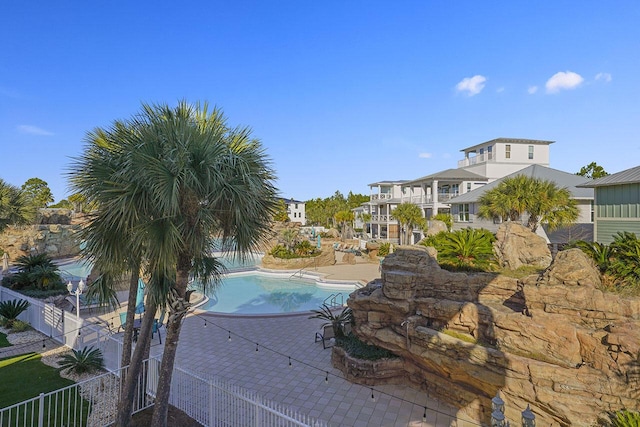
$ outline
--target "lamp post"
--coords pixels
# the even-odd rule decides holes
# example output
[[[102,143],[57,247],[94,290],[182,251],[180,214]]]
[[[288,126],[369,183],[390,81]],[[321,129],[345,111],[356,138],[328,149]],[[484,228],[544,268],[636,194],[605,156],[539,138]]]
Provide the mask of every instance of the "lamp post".
[[[527,408],[521,413],[522,417],[522,426],[525,427],[535,427],[535,416],[531,410],[529,405],[527,405]]]
[[[67,287],[68,292],[72,295],[76,295],[76,316],[78,321],[80,320],[80,316],[79,312],[80,308],[80,296],[83,292],[85,288],[85,284],[83,280],[81,279],[78,284],[78,285],[74,291],[73,289],[73,285],[71,281],[68,282]]]
[[[505,426],[504,405],[504,401],[500,397],[498,392],[496,392],[496,396],[491,399],[492,404],[491,423],[491,427],[501,427]]]

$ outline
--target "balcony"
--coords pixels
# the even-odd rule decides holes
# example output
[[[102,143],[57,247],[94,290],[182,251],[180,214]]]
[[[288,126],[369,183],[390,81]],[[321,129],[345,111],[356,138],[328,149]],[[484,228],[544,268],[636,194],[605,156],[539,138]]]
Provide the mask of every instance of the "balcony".
[[[377,199],[384,200],[388,200],[392,199],[392,194],[384,193],[382,194],[372,194],[371,196],[371,200],[379,200]]]
[[[394,217],[391,215],[372,215],[371,220],[371,222],[379,223],[383,223],[394,222],[396,221]]]
[[[470,157],[466,157],[465,159],[458,161],[458,168],[469,166],[492,161],[495,161],[495,156],[491,153],[482,153],[484,154],[479,154],[475,156]]]

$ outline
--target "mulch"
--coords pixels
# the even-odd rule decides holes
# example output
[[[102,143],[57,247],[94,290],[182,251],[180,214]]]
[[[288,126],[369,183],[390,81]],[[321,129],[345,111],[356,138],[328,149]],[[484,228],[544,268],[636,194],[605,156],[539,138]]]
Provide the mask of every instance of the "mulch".
[[[184,412],[177,408],[169,404],[167,423],[167,427],[204,427],[200,423],[190,417]],[[150,425],[153,411],[153,407],[151,407],[134,415],[130,424],[131,427],[146,427]]]

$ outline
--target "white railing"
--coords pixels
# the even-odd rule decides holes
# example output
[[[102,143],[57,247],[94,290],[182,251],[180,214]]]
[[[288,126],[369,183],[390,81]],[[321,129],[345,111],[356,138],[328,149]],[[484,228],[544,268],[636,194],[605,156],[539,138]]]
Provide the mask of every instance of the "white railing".
[[[207,379],[196,375],[180,368],[174,368],[171,389],[170,403],[179,408],[195,420],[206,426],[250,426],[255,427],[280,426],[284,427],[305,426],[326,426],[326,423],[264,399],[256,393],[245,390],[237,386],[226,384],[214,378]],[[159,372],[159,360],[150,358],[149,385],[156,380],[155,373]]]

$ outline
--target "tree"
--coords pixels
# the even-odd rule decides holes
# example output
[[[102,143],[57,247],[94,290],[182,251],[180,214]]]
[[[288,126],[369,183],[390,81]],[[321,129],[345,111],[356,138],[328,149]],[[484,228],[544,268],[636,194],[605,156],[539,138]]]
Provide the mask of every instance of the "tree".
[[[73,209],[73,204],[69,201],[67,199],[63,199],[61,200],[55,204],[50,206],[50,208],[67,209]]]
[[[91,220],[104,223],[101,227],[105,230],[111,229],[120,236],[128,234],[134,248],[143,248],[149,278],[150,298],[155,303],[169,302],[168,323],[152,422],[152,426],[166,426],[169,392],[182,321],[189,307],[187,287],[190,276],[208,284],[217,284],[225,267],[210,253],[215,246],[215,237],[221,238],[224,248],[232,241],[241,259],[259,249],[270,227],[277,207],[276,190],[273,184],[275,175],[259,141],[252,137],[249,128],[229,128],[221,111],[217,108],[209,113],[207,104],[190,105],[183,101],[174,108],[163,105],[143,105],[141,113],[126,122],[115,122],[111,128],[92,134],[103,135],[116,146],[108,150],[102,138],[89,137],[84,156],[77,160],[72,171],[85,194],[100,193],[89,198],[99,208]],[[125,403],[120,400],[117,425],[126,426],[131,417],[122,410]],[[143,321],[141,338],[145,338],[145,323],[154,320],[147,312]],[[95,156],[99,151],[110,158],[105,162],[99,162]],[[105,165],[106,170],[95,170],[90,167],[94,162]],[[97,182],[106,175],[110,178],[107,182]]]
[[[355,215],[353,211],[349,210],[343,210],[338,212],[334,215],[335,221],[340,224],[341,239],[351,238],[353,234],[351,225],[354,219],[355,219]]]
[[[412,203],[405,202],[399,205],[392,211],[393,217],[397,220],[402,231],[401,236],[401,244],[409,244],[411,236],[415,227],[426,229],[426,221],[422,214],[420,207]]]
[[[71,195],[70,195],[68,199],[69,201],[73,206],[73,210],[77,212],[83,212],[84,210],[84,206],[86,205],[87,197],[80,193],[75,193]]]
[[[478,214],[480,218],[491,219],[498,217],[508,221],[520,221],[522,216],[526,212],[529,216],[527,225],[534,233],[541,222],[545,222],[553,229],[573,223],[578,217],[579,213],[575,202],[566,188],[560,188],[553,182],[522,175],[518,175],[512,178],[506,178],[495,187],[487,191],[480,197]]]
[[[19,188],[5,182],[4,180],[0,179],[0,232],[2,232],[10,225],[15,225],[26,224],[30,222],[34,219],[33,213],[28,207],[22,193]]]
[[[286,203],[281,199],[279,199],[277,205],[277,210],[274,216],[274,220],[276,221],[285,222],[289,222],[290,220],[289,215],[288,217],[287,207]]]
[[[590,162],[587,166],[583,166],[576,174],[577,175],[583,176],[587,178],[594,179],[600,178],[609,175],[604,169],[603,167],[599,165],[595,162]]]
[[[50,189],[45,181],[39,178],[30,178],[23,184],[21,188],[25,198],[26,203],[31,206],[36,210],[41,208],[45,208],[50,203],[54,201],[54,199]]]

